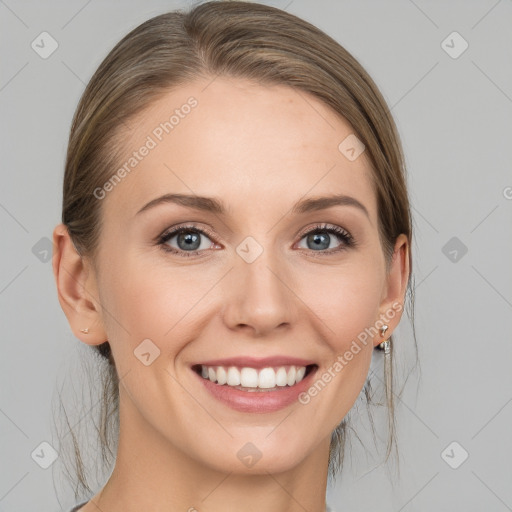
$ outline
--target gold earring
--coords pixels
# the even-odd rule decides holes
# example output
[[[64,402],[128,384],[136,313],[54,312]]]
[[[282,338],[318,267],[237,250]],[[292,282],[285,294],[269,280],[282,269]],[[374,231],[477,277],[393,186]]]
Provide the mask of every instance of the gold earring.
[[[89,329],[87,328],[83,328],[85,329],[82,329],[79,331],[85,334],[88,334],[89,333]]]

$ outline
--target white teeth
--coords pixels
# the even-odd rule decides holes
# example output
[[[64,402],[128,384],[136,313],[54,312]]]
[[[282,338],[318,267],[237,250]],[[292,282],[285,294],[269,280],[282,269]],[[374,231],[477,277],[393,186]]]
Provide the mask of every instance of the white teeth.
[[[241,368],[233,367],[228,368],[220,366],[213,367],[201,366],[201,373],[202,377],[220,385],[226,385],[234,387],[269,389],[287,386],[292,386],[304,379],[306,367],[286,366],[277,367],[277,368],[268,367],[258,370],[254,368],[246,367]]]
[[[230,367],[227,372],[227,384],[230,386],[237,386],[241,384],[241,382],[240,377],[241,379],[240,373],[238,369],[234,367]]]
[[[281,387],[287,385],[287,375],[286,370],[284,367],[280,367],[277,372],[276,375],[276,385]]]
[[[288,372],[287,383],[288,386],[292,386],[295,384],[296,380],[296,370],[295,366],[291,366]]]
[[[271,368],[264,368],[260,370],[259,375],[258,387],[267,389],[268,388],[272,388],[276,386],[276,375],[275,371]]]
[[[252,368],[242,368],[240,375],[240,382],[241,386],[246,387],[258,387],[258,373],[256,369]]]
[[[227,380],[227,373],[223,367],[218,367],[216,372],[217,376],[217,381],[219,385],[221,385],[226,384]]]

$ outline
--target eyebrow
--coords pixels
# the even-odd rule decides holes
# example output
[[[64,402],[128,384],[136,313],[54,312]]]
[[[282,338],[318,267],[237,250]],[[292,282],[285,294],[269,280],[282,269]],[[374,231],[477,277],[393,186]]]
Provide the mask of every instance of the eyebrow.
[[[226,213],[227,209],[221,200],[213,198],[194,195],[180,194],[165,194],[150,201],[139,210],[136,215],[138,215],[161,204],[178,204],[182,206],[203,211],[210,212],[222,215]],[[351,206],[360,210],[369,218],[369,213],[365,206],[359,201],[353,197],[345,195],[339,194],[337,195],[327,196],[305,199],[296,203],[291,209],[292,213],[299,214],[322,210],[336,206]]]

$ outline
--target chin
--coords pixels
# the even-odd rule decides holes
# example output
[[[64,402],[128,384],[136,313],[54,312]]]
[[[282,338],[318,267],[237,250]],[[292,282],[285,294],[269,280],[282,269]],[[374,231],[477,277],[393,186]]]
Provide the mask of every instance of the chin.
[[[299,432],[295,432],[296,441],[283,442],[282,436],[277,436],[272,440],[273,432],[269,436],[270,429],[251,435],[249,430],[241,437],[230,438],[225,444],[218,443],[213,450],[211,445],[200,449],[199,459],[202,465],[208,466],[214,470],[227,473],[262,475],[286,472],[295,468],[303,462],[310,450],[306,450],[304,439],[308,436],[305,431],[301,437]]]

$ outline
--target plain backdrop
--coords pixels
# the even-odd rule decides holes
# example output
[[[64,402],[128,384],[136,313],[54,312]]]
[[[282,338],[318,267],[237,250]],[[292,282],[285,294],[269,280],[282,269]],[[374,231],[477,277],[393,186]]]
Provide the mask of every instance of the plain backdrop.
[[[378,510],[382,512],[512,510],[512,371],[512,122],[512,4],[511,0],[451,1],[335,1],[277,0],[264,2],[305,18],[335,38],[361,62],[380,88],[396,120],[405,150],[415,232],[413,244],[416,305],[416,326],[421,372],[414,370],[398,403],[398,438],[401,458],[400,479],[384,467],[366,428],[359,427],[365,450],[356,442],[340,479],[328,488],[328,501],[336,512]],[[0,217],[1,233],[0,298],[2,339],[0,417],[0,512],[64,511],[75,502],[70,489],[58,470],[60,448],[52,430],[52,402],[57,384],[69,374],[79,392],[86,384],[74,370],[82,345],[71,332],[58,303],[51,266],[51,233],[60,218],[64,156],[72,115],[87,81],[114,44],[131,29],[150,17],[192,3],[160,0],[138,1],[60,0],[34,1],[1,0],[0,5],[0,86],[1,152]],[[397,353],[408,354],[413,344],[410,326],[406,319],[397,331]],[[44,36],[46,52],[59,45],[47,58],[34,43]],[[384,415],[378,413],[377,430],[384,433]],[[46,468],[40,466],[50,462],[53,448],[57,459]],[[378,371],[382,359],[371,362]]]

